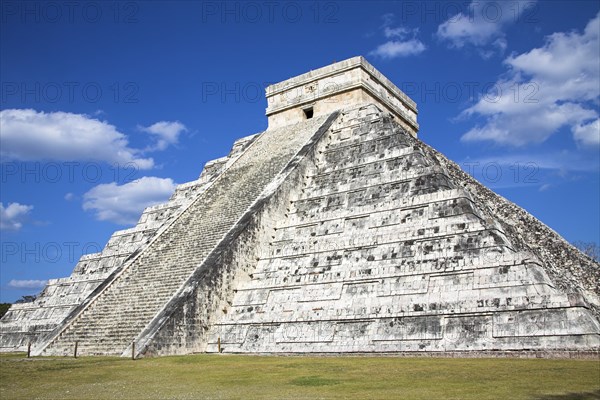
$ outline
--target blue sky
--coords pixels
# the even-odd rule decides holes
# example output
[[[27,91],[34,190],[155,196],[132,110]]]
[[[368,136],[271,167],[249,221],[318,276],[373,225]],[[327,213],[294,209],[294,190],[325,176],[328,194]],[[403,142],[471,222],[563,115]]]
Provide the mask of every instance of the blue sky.
[[[599,123],[600,70],[598,1],[335,2],[124,1],[120,2],[22,2],[1,0],[0,40],[0,203],[0,302],[12,302],[24,295],[37,293],[47,279],[68,276],[82,253],[100,251],[113,231],[132,226],[145,206],[168,199],[176,184],[196,179],[206,161],[225,155],[236,138],[266,130],[264,87],[272,83],[360,54],[418,103],[421,139],[450,157],[492,189],[520,205],[570,241],[600,242]]]

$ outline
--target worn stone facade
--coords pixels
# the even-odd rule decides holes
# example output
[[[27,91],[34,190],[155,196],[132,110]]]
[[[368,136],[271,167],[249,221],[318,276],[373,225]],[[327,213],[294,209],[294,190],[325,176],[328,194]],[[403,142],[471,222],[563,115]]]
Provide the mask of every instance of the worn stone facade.
[[[417,121],[417,107],[414,101],[378,71],[362,57],[355,57],[312,71],[276,84],[271,85],[266,88],[267,107],[266,112],[268,119],[269,129],[287,125],[305,120],[308,111],[315,116],[327,115],[337,110],[361,104],[375,104],[383,110],[388,111],[394,119],[410,133],[416,136],[419,128]]]
[[[224,310],[211,331],[207,350],[230,352],[290,353],[301,352],[337,353],[352,352],[429,352],[553,350],[588,350],[597,348],[599,340],[598,320],[585,294],[597,290],[597,272],[584,282],[564,270],[560,281],[573,283],[565,293],[558,290],[559,282],[549,278],[555,263],[515,240],[515,224],[501,220],[496,209],[507,206],[507,201],[489,192],[472,194],[468,187],[483,190],[467,175],[462,175],[450,161],[407,133],[388,115],[372,105],[344,111],[327,135],[316,147],[296,191],[289,194],[289,212],[275,224],[269,246],[263,249],[251,279],[238,286],[230,306]],[[543,248],[546,238],[539,238],[533,245]],[[525,217],[522,210],[512,218]],[[585,263],[596,268],[589,258]],[[538,230],[532,221],[528,227]]]
[[[514,352],[573,356],[597,352],[600,345],[599,296],[600,266],[522,209],[484,187],[447,158],[417,139],[416,105],[360,56],[267,87],[269,130],[237,141],[229,156],[207,164],[199,180],[180,186],[168,203],[146,209],[137,226],[114,234],[102,253],[82,257],[70,278],[52,281],[35,303],[14,306],[0,322],[0,344],[3,350],[21,349],[32,340],[35,354],[70,355],[76,345],[81,355],[109,354],[145,356],[201,352],[278,353],[510,354]]]

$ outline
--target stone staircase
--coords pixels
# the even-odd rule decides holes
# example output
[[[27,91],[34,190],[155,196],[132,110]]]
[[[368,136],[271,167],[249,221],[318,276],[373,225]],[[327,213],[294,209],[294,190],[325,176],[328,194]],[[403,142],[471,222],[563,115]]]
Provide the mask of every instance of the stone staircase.
[[[279,172],[326,120],[326,116],[291,126],[263,132],[229,168],[219,175],[177,219],[128,265],[65,327],[44,348],[36,349],[35,354],[62,355],[72,354],[77,342],[78,353],[84,355],[107,354],[120,355],[153,319],[244,213]]]
[[[234,162],[255,139],[257,134],[237,139],[227,156],[206,163],[199,178],[193,181],[178,185],[174,193],[167,202],[148,207],[143,212],[135,226],[131,228],[115,231],[101,252],[82,255],[69,277],[50,280],[34,302],[14,304],[0,321],[0,351],[25,351],[29,343],[39,347],[44,345],[47,336],[51,336],[82,303],[88,300],[95,290],[131,257],[133,253],[138,252],[148,244],[154,236],[158,234],[161,228],[172,221],[230,165]]]

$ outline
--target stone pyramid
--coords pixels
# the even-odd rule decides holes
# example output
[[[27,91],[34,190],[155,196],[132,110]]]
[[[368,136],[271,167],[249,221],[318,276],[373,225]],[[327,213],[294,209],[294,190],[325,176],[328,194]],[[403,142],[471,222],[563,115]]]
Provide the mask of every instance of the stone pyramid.
[[[146,209],[136,227],[115,233],[102,252],[81,258],[71,277],[52,281],[34,303],[13,306],[0,323],[2,350],[20,349],[33,341],[35,355],[71,355],[76,346],[80,355],[110,354],[143,356],[205,352],[248,353],[303,353],[506,354],[513,353],[577,355],[598,352],[600,341],[600,266],[522,209],[484,187],[447,158],[417,139],[416,104],[360,56],[298,76],[267,88],[269,129],[236,142],[228,157],[208,163],[198,180],[179,186],[169,202]]]

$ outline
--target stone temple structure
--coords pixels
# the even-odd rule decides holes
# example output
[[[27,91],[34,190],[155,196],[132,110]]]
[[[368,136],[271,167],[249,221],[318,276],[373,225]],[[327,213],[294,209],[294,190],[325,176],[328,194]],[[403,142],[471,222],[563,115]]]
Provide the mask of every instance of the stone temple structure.
[[[115,232],[102,252],[82,257],[69,278],[51,280],[34,303],[15,304],[0,322],[0,346],[3,351],[23,350],[31,342],[33,355],[72,355],[76,346],[80,355],[106,355],[143,356],[208,352],[243,353],[334,353],[511,354],[596,354],[600,345],[600,266],[527,212],[481,185],[447,158],[418,139],[417,107],[414,102],[361,57],[354,57],[267,87],[268,130],[236,141],[229,155],[206,164],[199,179],[179,186],[168,202],[145,209],[135,228]]]

